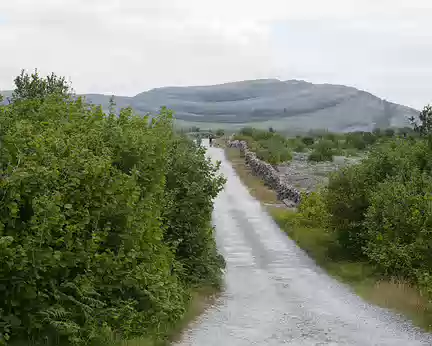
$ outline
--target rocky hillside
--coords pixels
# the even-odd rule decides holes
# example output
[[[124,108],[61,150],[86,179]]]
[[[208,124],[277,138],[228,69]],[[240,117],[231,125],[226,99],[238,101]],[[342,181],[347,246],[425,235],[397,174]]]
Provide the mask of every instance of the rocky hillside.
[[[154,112],[164,105],[174,110],[179,123],[196,125],[202,128],[219,126],[237,128],[249,125],[256,127],[298,130],[321,129],[325,128],[334,131],[369,130],[375,127],[387,127],[391,126],[402,127],[408,125],[407,117],[419,113],[414,109],[385,101],[367,92],[341,85],[315,84],[297,80],[281,81],[273,79],[265,79],[230,83],[212,86],[184,87],[164,87],[141,93],[133,97],[115,97],[118,107],[131,106],[140,113]],[[87,94],[87,100],[108,108],[109,95]]]

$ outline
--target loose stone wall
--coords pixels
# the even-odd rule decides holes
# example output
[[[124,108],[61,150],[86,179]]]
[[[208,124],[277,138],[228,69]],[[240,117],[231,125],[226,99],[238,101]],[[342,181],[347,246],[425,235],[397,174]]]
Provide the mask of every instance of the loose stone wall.
[[[283,181],[276,169],[268,163],[257,158],[256,154],[248,149],[247,143],[245,141],[229,140],[227,145],[230,147],[238,148],[241,152],[245,159],[246,164],[250,167],[253,173],[264,181],[265,185],[269,187],[276,192],[279,200],[290,202],[294,207],[300,203],[301,193],[291,185]]]

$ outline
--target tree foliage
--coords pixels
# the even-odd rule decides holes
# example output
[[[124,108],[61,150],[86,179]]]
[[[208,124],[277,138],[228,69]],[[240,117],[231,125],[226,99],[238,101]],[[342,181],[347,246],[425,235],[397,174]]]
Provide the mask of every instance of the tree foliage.
[[[163,216],[167,223],[165,238],[175,251],[176,257],[182,264],[184,272],[183,278],[189,284],[199,285],[210,283],[216,285],[220,284],[220,277],[219,272],[224,262],[223,258],[217,253],[214,238],[214,231],[211,225],[211,216],[213,208],[212,201],[217,195],[225,181],[223,177],[217,175],[218,166],[213,165],[209,159],[203,160],[205,149],[201,147],[197,149],[193,143],[183,138],[178,138],[173,140],[169,149],[169,157],[166,175],[166,205],[163,211]]]
[[[204,158],[204,152],[186,139],[173,134],[171,113],[165,109],[151,120],[134,115],[130,109],[123,109],[119,115],[102,113],[101,107],[87,105],[82,99],[70,97],[64,79],[52,75],[46,78],[23,73],[17,78],[13,104],[0,107],[0,292],[0,345],[11,345],[18,341],[40,345],[103,345],[113,337],[126,339],[142,335],[157,339],[164,339],[184,313],[189,300],[192,285],[219,284],[222,261],[216,251],[210,219],[213,199],[222,187],[223,179],[217,175],[217,168]]]
[[[432,134],[432,105],[428,105],[424,107],[424,108],[417,119],[413,117],[410,120],[413,125],[416,132],[423,136],[430,135]]]
[[[334,150],[334,143],[332,140],[326,139],[322,139],[315,144],[314,148],[309,157],[309,160],[318,162],[321,161],[331,161],[333,160]]]
[[[302,142],[307,146],[312,146],[315,142],[314,138],[309,136],[304,136],[306,137],[302,137]]]
[[[364,249],[366,255],[387,274],[395,276],[401,276],[420,281],[424,276],[429,274],[432,267],[431,237],[430,232],[432,225],[432,213],[430,209],[432,200],[431,190],[432,186],[432,178],[428,173],[415,170],[408,175],[400,174],[379,184],[378,188],[371,195],[370,205],[365,215],[364,225],[367,233],[367,243]]]
[[[218,129],[216,132],[216,136],[219,137],[221,137],[225,135],[225,130],[223,129]]]
[[[355,256],[359,256],[363,253],[362,248],[365,244],[364,222],[366,213],[370,205],[372,193],[376,191],[379,184],[393,177],[403,174],[409,174],[415,170],[429,171],[431,167],[430,161],[431,155],[427,145],[424,141],[413,142],[399,139],[383,144],[373,150],[367,158],[363,160],[361,164],[344,168],[339,172],[334,173],[330,178],[327,195],[327,206],[331,215],[332,225],[337,232],[342,246],[347,249]]]
[[[68,96],[71,88],[67,83],[65,77],[60,77],[53,73],[45,78],[40,78],[39,74],[37,70],[30,75],[23,70],[22,70],[20,75],[15,78],[15,88],[13,92],[12,99],[13,101],[24,100],[42,100],[49,95],[52,97],[53,95]]]
[[[431,194],[432,184],[432,151],[429,140],[422,138],[406,138],[395,138],[382,142],[371,150],[370,154],[358,165],[347,167],[331,175],[328,187],[322,193],[323,203],[322,207],[326,216],[326,228],[337,237],[340,252],[348,259],[358,259],[367,260],[385,275],[405,278],[418,285],[428,294],[432,294],[432,256],[432,237],[430,231],[432,224]],[[417,130],[427,135],[427,119],[423,110]]]
[[[273,132],[249,128],[243,128],[234,138],[240,140],[245,140],[252,151],[255,152],[258,158],[274,165],[292,160],[292,156],[288,140],[283,136],[277,133]]]

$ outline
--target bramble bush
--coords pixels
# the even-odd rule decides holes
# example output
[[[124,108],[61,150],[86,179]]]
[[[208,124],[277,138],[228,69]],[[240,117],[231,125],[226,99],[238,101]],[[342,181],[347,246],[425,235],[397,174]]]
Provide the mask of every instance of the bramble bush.
[[[35,73],[29,76],[23,72],[17,79],[12,104],[0,107],[0,274],[0,345],[32,344],[37,345],[105,345],[111,340],[131,338],[144,335],[150,339],[159,340],[165,339],[184,314],[190,298],[191,287],[199,285],[219,285],[223,262],[216,251],[210,219],[213,199],[222,187],[223,179],[217,175],[217,168],[205,159],[203,151],[184,138],[179,138],[173,133],[171,113],[165,109],[152,119],[135,116],[130,109],[124,109],[118,114],[104,114],[101,107],[88,105],[84,99],[73,97],[63,79],[53,75],[45,79]]]

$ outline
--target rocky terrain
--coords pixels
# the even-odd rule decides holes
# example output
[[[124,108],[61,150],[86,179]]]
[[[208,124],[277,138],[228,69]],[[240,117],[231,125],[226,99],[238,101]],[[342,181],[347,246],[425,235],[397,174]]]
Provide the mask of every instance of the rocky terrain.
[[[302,191],[307,192],[313,191],[318,187],[327,184],[329,173],[333,172],[347,165],[353,164],[357,162],[362,158],[358,157],[351,157],[335,156],[332,162],[318,162],[316,163],[308,161],[308,153],[294,153],[292,161],[282,165],[277,165],[277,170],[281,179],[288,184]]]
[[[289,206],[295,206],[299,204],[301,199],[301,193],[308,193],[315,190],[320,186],[327,185],[329,173],[336,171],[347,165],[353,164],[359,161],[362,157],[351,157],[335,156],[332,162],[320,162],[316,163],[308,161],[308,153],[294,153],[292,161],[288,163],[274,167],[268,163],[258,159],[254,152],[249,150],[246,142],[237,140],[228,140],[228,147],[238,148],[245,158],[245,162],[251,169],[253,174],[261,178],[265,184],[277,193],[278,199],[282,201]]]

